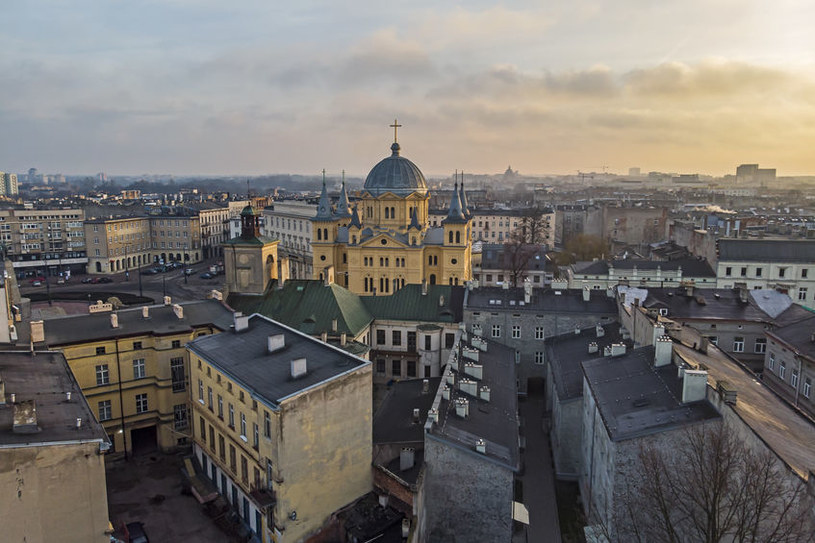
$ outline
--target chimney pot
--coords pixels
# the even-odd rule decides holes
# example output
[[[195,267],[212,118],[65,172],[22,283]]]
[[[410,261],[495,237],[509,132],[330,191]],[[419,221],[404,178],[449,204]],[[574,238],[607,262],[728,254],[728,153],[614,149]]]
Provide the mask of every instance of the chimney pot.
[[[415,464],[415,449],[411,447],[403,447],[400,452],[400,471],[405,471],[413,468]]]
[[[115,313],[111,313],[110,316],[111,327],[114,328],[118,328],[118,315]]]
[[[67,392],[66,393],[66,401],[70,402],[71,401],[71,397],[72,393],[69,391]]]
[[[486,443],[484,439],[480,438],[476,440],[475,445],[476,451],[484,455],[486,452]]]
[[[143,306],[142,309],[142,317],[145,319],[149,318],[149,307],[147,306]]]
[[[427,379],[423,379],[422,384],[422,394],[427,394],[429,391],[429,380]]]
[[[413,421],[414,423],[418,423],[420,420],[420,409],[418,408],[414,408],[413,411]]]
[[[163,301],[164,305],[167,306],[171,305],[172,301],[171,297],[169,296],[164,296]]]
[[[299,358],[297,359],[291,360],[290,366],[291,370],[291,377],[295,379],[299,378],[307,373],[307,358]]]
[[[268,336],[267,343],[268,353],[273,353],[279,351],[285,347],[285,334],[277,334]]]

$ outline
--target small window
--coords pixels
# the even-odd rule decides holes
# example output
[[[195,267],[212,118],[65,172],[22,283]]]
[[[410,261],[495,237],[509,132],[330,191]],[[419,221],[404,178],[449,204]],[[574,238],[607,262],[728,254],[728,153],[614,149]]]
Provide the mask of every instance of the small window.
[[[512,328],[512,338],[515,339],[520,339],[521,337],[521,326],[519,325],[513,325]]]
[[[543,364],[544,362],[544,353],[539,351],[535,353],[535,363],[538,364]]]
[[[394,330],[392,333],[392,342],[393,346],[401,346],[402,340],[402,331],[400,330]]]
[[[381,358],[376,360],[376,370],[378,374],[385,374],[386,372],[386,360]]]
[[[545,336],[544,327],[540,326],[536,326],[538,327],[535,327],[535,339],[537,340],[541,340],[545,339]]]
[[[431,336],[429,335],[425,335],[424,338],[424,350],[429,351],[430,351],[432,347],[432,343]]]
[[[501,336],[501,325],[492,325],[492,337],[495,338],[500,338]]]
[[[407,363],[407,376],[410,377],[416,377],[416,361],[414,360],[408,360]]]
[[[744,337],[742,337],[736,336],[738,337],[734,337],[733,348],[733,352],[738,353],[744,352]]]
[[[810,398],[812,384],[811,383],[811,379],[807,377],[804,382],[802,393],[806,398]]]
[[[384,345],[386,342],[385,330],[377,330],[377,336],[376,334],[377,340],[377,345]]]
[[[136,405],[136,413],[144,413],[148,411],[148,402],[147,393],[139,394],[135,395]]]
[[[775,364],[775,356],[773,352],[770,352],[768,358],[768,367],[770,370],[774,370]]]
[[[107,363],[101,365],[97,365],[95,369],[96,377],[96,381],[98,386],[109,384],[109,372]]]
[[[398,360],[392,360],[392,376],[397,377],[401,376],[401,362],[403,361],[396,359]]]
[[[106,350],[107,349],[103,346],[99,347],[96,347],[96,355],[101,355],[105,354]]]
[[[133,379],[141,379],[146,376],[145,365],[145,359],[134,359],[132,365],[133,363]]]
[[[99,421],[106,421],[112,419],[112,411],[111,400],[106,400],[98,402],[98,411]]]
[[[179,348],[181,347],[181,343],[180,340],[173,340],[172,343],[172,348]]]
[[[445,349],[449,349],[453,348],[455,341],[455,334],[453,333],[446,333],[445,336]]]
[[[766,352],[767,342],[766,338],[757,338],[755,341],[754,352],[758,354],[762,354]]]
[[[142,342],[140,341],[135,341],[137,342],[133,342],[133,350],[141,350],[142,348]]]

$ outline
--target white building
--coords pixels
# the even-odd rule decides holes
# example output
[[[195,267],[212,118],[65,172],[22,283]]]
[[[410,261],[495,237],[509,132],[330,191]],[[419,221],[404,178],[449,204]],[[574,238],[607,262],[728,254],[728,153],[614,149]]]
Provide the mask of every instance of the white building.
[[[290,273],[290,278],[310,278],[312,274],[312,252],[311,245],[312,229],[310,220],[316,213],[316,206],[305,202],[295,201],[286,201],[282,202],[275,202],[263,210],[262,215],[264,219],[262,228],[265,236],[280,240],[279,251],[284,253],[288,256],[291,268]]]

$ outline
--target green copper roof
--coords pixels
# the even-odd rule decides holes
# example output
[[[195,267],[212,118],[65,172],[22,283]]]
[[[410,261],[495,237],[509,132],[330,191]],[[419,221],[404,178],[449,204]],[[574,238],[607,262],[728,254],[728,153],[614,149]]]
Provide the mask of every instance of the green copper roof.
[[[389,296],[367,296],[360,298],[370,313],[377,319],[385,319],[426,322],[462,322],[463,304],[465,287],[459,286],[437,285],[428,285],[426,295],[422,295],[422,286],[418,284],[408,284],[397,292]]]

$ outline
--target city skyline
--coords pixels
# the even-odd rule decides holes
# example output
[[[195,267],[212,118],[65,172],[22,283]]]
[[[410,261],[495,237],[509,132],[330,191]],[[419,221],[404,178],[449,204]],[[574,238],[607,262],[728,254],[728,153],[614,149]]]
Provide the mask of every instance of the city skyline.
[[[178,1],[107,5],[42,1],[0,7],[9,29],[0,38],[4,84],[0,89],[0,170],[84,172],[259,175],[266,173],[314,174],[323,167],[361,177],[388,152],[393,117],[405,126],[398,135],[405,154],[430,175],[446,175],[454,168],[497,174],[509,165],[523,174],[574,174],[577,170],[626,172],[628,168],[717,175],[733,173],[739,163],[757,163],[778,169],[779,176],[815,174],[815,162],[806,146],[815,139],[815,40],[804,24],[815,15],[815,6],[799,1],[763,2],[674,2],[643,8],[637,3],[582,2],[544,7],[530,1],[501,5],[480,2],[440,7],[427,1],[401,6],[304,3],[289,8],[252,2],[233,9],[218,3]]]

